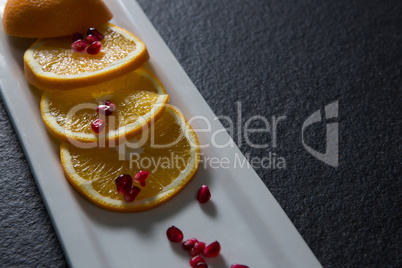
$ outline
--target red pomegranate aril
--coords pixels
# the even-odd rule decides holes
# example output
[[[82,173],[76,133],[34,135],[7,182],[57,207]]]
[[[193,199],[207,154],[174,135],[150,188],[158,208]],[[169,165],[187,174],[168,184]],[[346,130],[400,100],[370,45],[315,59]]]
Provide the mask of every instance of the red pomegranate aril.
[[[77,40],[71,44],[71,49],[75,51],[76,52],[83,52],[87,47],[87,43],[85,41],[81,40]]]
[[[199,242],[198,240],[194,238],[189,238],[191,239],[187,239],[185,242],[184,241],[182,245],[185,250],[189,251],[194,247],[195,243]]]
[[[97,108],[97,113],[102,114],[108,116],[112,114],[114,109],[113,107],[113,111],[110,106],[106,105],[99,105]]]
[[[134,201],[136,197],[137,197],[140,192],[141,191],[139,187],[133,186],[131,186],[131,187],[128,191],[124,193],[124,197],[125,201],[130,202]]]
[[[115,179],[116,186],[119,193],[123,194],[130,190],[132,185],[132,178],[131,176],[127,174],[122,174],[124,175],[121,175]]]
[[[92,129],[95,133],[99,133],[102,132],[105,126],[105,121],[101,118],[94,120],[91,125]]]
[[[205,259],[199,255],[198,255],[194,257],[190,260],[190,266],[194,268],[196,268],[198,263],[205,263]]]
[[[183,235],[182,231],[176,227],[174,226],[172,226],[168,228],[166,234],[169,241],[173,242],[178,243],[182,241],[184,236]]]
[[[235,264],[230,266],[232,267],[230,268],[250,268],[248,266],[239,264]]]
[[[221,247],[218,241],[215,241],[210,244],[211,245],[206,246],[203,252],[204,256],[207,257],[215,257],[219,255],[221,248]]]
[[[115,104],[108,100],[105,100],[103,104],[109,106],[109,110],[112,112],[114,111],[116,106],[115,105]]]
[[[149,175],[149,172],[147,171],[140,170],[139,173],[138,171],[134,177],[134,181],[138,183],[143,187],[145,187],[145,180],[148,179]]]
[[[98,31],[97,32],[96,28],[91,27],[87,32],[87,35],[94,35],[99,41],[103,40],[104,36]]]
[[[77,32],[78,33],[74,33],[72,36],[72,42],[74,42],[78,40],[82,40],[83,39],[83,35],[82,34]]]
[[[101,45],[102,46],[100,41],[96,41],[94,42],[90,45],[87,47],[86,52],[91,55],[95,55],[99,53],[101,49]]]
[[[94,35],[89,35],[85,38],[85,42],[86,40],[87,44],[91,44],[95,42],[95,41],[99,41],[97,37]]]
[[[198,191],[197,195],[197,199],[201,204],[205,203],[211,198],[211,194],[208,186],[207,185],[202,185]]]
[[[193,256],[199,255],[203,253],[203,251],[205,248],[206,244],[203,242],[196,242],[193,247],[190,251],[190,255]]]
[[[97,108],[97,112],[104,115],[108,116],[112,114],[115,109],[116,105],[109,101],[104,101],[103,104],[98,106]]]
[[[203,262],[199,263],[198,263],[196,267],[197,268],[208,268],[208,265],[205,263],[201,263]]]

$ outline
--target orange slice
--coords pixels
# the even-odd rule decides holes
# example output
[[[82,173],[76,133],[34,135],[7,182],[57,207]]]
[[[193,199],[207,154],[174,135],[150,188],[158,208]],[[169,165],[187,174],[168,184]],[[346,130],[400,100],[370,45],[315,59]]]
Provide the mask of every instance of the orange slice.
[[[195,174],[199,164],[200,152],[198,139],[194,131],[180,112],[168,105],[159,120],[146,131],[116,148],[93,148],[89,149],[79,148],[64,142],[61,146],[61,162],[67,178],[73,187],[83,196],[95,204],[107,210],[123,212],[133,212],[147,210],[160,205],[166,202],[182,190],[189,182]],[[126,174],[134,175],[140,170],[148,170],[150,174],[145,187],[132,183],[140,188],[141,192],[133,202],[125,202],[122,194],[118,193],[116,189],[115,180],[119,175]]]
[[[91,143],[87,146],[96,146],[108,143],[109,145],[113,141],[119,142],[119,139],[123,139],[141,132],[143,127],[161,115],[164,109],[164,105],[168,100],[168,96],[159,80],[149,71],[141,67],[140,69],[115,79],[92,86],[69,91],[47,91],[43,92],[41,102],[41,114],[45,124],[51,133],[57,138],[66,142],[72,143],[78,146],[85,146],[80,143]],[[103,116],[97,113],[96,108],[106,100],[111,101],[116,107],[113,113],[109,116]],[[98,134],[93,131],[91,127],[92,122],[100,117],[105,120],[106,124],[104,131]]]
[[[24,55],[24,60],[25,74],[29,82],[40,89],[45,90],[67,90],[79,88],[95,84],[109,80],[128,73],[140,67],[150,58],[143,42],[131,33],[115,25],[109,23],[96,29],[104,35],[101,51],[95,55],[74,52],[70,47],[72,42],[72,37],[68,36],[55,38],[39,39],[28,48]]]
[[[102,0],[28,0],[7,0],[4,10],[2,22],[5,33],[14,36],[36,38],[45,38],[70,35],[76,32],[84,32],[90,27],[98,27],[106,23],[112,18],[112,14]]]

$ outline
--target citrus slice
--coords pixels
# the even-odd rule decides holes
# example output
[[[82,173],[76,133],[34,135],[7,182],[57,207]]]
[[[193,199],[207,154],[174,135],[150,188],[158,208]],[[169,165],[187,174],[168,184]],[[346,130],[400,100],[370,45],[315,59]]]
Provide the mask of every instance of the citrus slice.
[[[2,22],[5,33],[14,36],[36,38],[45,38],[69,35],[79,32],[85,31],[90,27],[99,27],[106,23],[112,18],[112,14],[102,0],[28,0],[7,0],[4,10]]]
[[[164,109],[164,105],[168,100],[169,96],[166,93],[163,86],[157,78],[149,71],[141,67],[135,71],[115,79],[92,86],[68,91],[47,91],[43,92],[41,102],[41,114],[45,124],[51,133],[57,138],[66,142],[72,143],[78,146],[84,146],[80,143],[87,143],[87,146],[98,146],[106,143],[110,145],[112,141],[119,142],[119,139],[123,139],[134,135],[140,132],[145,125],[150,124],[152,119],[158,118],[162,113]],[[97,107],[106,101],[110,101],[116,106],[111,115],[107,116],[97,112]],[[91,126],[92,122],[102,117],[105,122],[105,127],[102,133],[95,133]]]
[[[86,198],[95,204],[107,210],[123,212],[133,212],[147,210],[160,205],[166,202],[182,190],[189,182],[195,174],[199,164],[200,152],[198,139],[194,131],[181,113],[169,105],[160,118],[146,131],[115,148],[79,148],[67,143],[61,144],[61,162],[67,178],[74,188]],[[133,202],[126,202],[122,194],[117,192],[115,180],[118,176],[125,174],[135,175],[140,170],[147,170],[150,174],[144,187],[140,187],[140,184],[133,182],[133,185],[137,186],[142,190]]]
[[[43,39],[39,39],[28,48],[24,55],[24,62],[25,74],[29,82],[40,89],[45,90],[67,90],[79,88],[95,84],[112,79],[135,70],[140,67],[150,58],[143,42],[131,33],[115,25],[109,23],[97,29],[104,37],[101,41],[102,47],[100,52],[94,56],[87,53],[79,53],[70,48],[72,41],[72,37],[70,36]]]

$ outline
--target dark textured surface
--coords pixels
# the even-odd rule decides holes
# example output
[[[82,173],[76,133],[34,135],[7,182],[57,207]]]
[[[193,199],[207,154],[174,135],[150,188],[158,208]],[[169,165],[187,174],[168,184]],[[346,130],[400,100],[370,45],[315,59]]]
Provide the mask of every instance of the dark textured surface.
[[[37,267],[35,266],[61,267],[66,266],[63,253],[43,203],[16,135],[9,119],[7,115],[2,101],[0,99],[0,172],[1,176],[0,199],[0,267]]]
[[[249,146],[234,133],[234,140],[240,145],[240,149],[251,157],[265,157],[271,152],[286,159],[286,169],[255,169],[278,201],[324,267],[402,267],[401,247],[401,155],[402,83],[401,79],[402,57],[402,1],[287,1],[277,0],[229,1],[185,1],[139,0],[140,4],[183,67],[216,114],[237,119],[237,101],[242,105],[242,124],[252,116],[260,115],[268,118],[286,116],[277,126],[277,147],[273,148],[271,137],[255,133],[249,136],[251,140],[271,144],[266,149],[256,149]],[[0,266],[65,266],[65,260],[17,139],[1,102],[0,105],[0,169],[2,181],[0,208]],[[315,111],[336,100],[339,101],[339,165],[336,169],[317,160],[304,149],[301,140],[301,127],[305,119]],[[322,140],[326,137],[323,124],[308,130],[308,144],[320,151],[325,150]]]

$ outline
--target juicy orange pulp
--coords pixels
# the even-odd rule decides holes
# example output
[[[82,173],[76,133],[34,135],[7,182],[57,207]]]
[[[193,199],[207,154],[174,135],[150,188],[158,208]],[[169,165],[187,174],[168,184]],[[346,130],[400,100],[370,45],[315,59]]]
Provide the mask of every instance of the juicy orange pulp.
[[[124,126],[128,123],[136,120],[150,111],[160,95],[151,80],[134,72],[127,77],[127,79],[119,80],[116,86],[107,91],[108,86],[96,87],[91,87],[92,91],[86,88],[70,91],[64,91],[48,93],[44,93],[49,99],[49,107],[50,115],[56,118],[57,122],[60,126],[65,127],[74,132],[81,132],[89,134],[93,134],[91,127],[91,123],[100,116],[92,108],[81,109],[76,112],[71,120],[68,119],[68,115],[71,110],[81,104],[93,104],[94,107],[100,104],[105,100],[109,100],[117,106],[111,117],[105,118],[108,123],[115,119],[114,127],[107,124],[107,131],[115,130],[122,126]],[[130,81],[125,83],[129,77]]]
[[[102,44],[102,51],[96,55],[90,55],[86,53],[78,53],[70,49],[71,41],[71,36],[47,39],[42,43],[42,48],[39,50],[35,50],[33,55],[35,60],[39,63],[44,72],[50,72],[59,75],[74,75],[87,72],[88,73],[103,69],[105,67],[109,66],[118,60],[125,58],[130,52],[135,50],[137,44],[132,40],[128,39],[121,34],[107,27],[103,32],[104,38],[101,42]]]
[[[178,193],[186,186],[196,173],[200,159],[200,150],[197,136],[182,114],[174,108],[167,106],[159,120],[145,131],[115,148],[107,147],[103,148],[97,147],[89,149],[76,147],[70,144],[62,143],[60,151],[62,164],[67,178],[74,188],[86,198],[98,206],[112,211],[127,212],[133,212],[147,210],[160,205],[166,202]],[[133,202],[126,202],[123,195],[117,192],[115,180],[119,175],[128,174],[133,176],[140,170],[147,170],[150,174],[145,187],[141,187],[134,182],[133,185],[140,187],[141,191]]]
[[[108,23],[96,29],[105,37],[100,41],[102,45],[100,52],[94,56],[84,52],[75,52],[71,49],[72,37],[70,36],[42,39],[39,39],[28,48],[24,55],[24,67],[27,80],[32,84],[42,90],[70,90],[93,85],[113,79],[133,71],[140,67],[149,59],[149,55],[143,42],[130,32],[112,24]]]
[[[91,182],[93,189],[103,196],[124,201],[123,195],[116,192],[115,178],[123,174],[130,174],[133,176],[140,170],[148,170],[150,175],[146,182],[146,187],[140,187],[141,191],[135,200],[138,201],[157,195],[175,179],[191,160],[191,147],[185,137],[182,137],[175,145],[166,149],[161,149],[153,148],[149,143],[144,145],[140,150],[133,150],[132,153],[140,152],[139,155],[132,155],[132,163],[130,169],[130,161],[129,154],[124,155],[129,159],[119,161],[119,153],[117,148],[107,148],[85,149],[76,148],[71,146],[70,151],[73,165],[77,174],[81,177]],[[175,123],[175,119],[168,113],[164,113],[155,126],[154,131],[158,133],[155,139],[155,144],[168,144],[180,136],[181,131],[179,126]],[[160,165],[165,166],[165,168],[157,168],[158,160]],[[140,159],[150,159],[151,163],[148,161],[143,161]],[[174,164],[175,156],[177,161]]]

